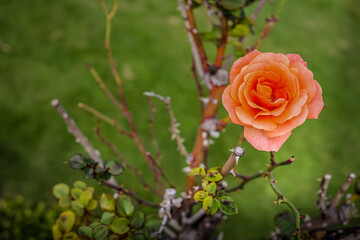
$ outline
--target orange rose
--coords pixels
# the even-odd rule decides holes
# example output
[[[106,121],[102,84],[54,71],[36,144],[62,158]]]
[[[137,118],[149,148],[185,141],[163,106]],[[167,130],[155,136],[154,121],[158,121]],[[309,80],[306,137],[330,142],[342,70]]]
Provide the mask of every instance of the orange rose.
[[[244,126],[244,136],[249,143],[259,150],[264,151],[278,151],[282,145],[291,134],[292,130],[303,123],[307,119],[316,119],[324,106],[321,88],[317,81],[313,79],[313,74],[299,55],[295,54],[286,54],[264,53],[256,50],[235,61],[230,71],[230,84],[224,91],[222,97],[224,106],[228,112],[232,122]]]

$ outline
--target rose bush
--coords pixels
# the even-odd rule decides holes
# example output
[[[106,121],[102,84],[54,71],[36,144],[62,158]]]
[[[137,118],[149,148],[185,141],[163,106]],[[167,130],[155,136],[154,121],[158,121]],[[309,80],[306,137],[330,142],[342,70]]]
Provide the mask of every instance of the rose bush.
[[[230,71],[230,84],[224,91],[222,97],[224,106],[228,112],[232,122],[244,126],[244,136],[248,142],[258,150],[267,151],[278,151],[291,134],[292,130],[303,123],[307,119],[316,119],[324,106],[321,88],[317,81],[313,79],[313,74],[299,55],[295,54],[289,54],[261,53],[258,49],[235,61]]]

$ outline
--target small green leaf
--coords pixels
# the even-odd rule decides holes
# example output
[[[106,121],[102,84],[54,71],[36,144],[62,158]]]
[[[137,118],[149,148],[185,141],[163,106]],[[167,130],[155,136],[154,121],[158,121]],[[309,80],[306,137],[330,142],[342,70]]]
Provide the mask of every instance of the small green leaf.
[[[87,210],[90,211],[95,210],[98,204],[98,201],[95,199],[91,199],[86,207]]]
[[[86,167],[87,163],[86,161],[86,157],[81,154],[76,154],[71,157],[71,158],[68,162],[71,168],[72,168],[76,170],[81,169],[85,167]]]
[[[203,204],[202,206],[206,213],[210,215],[212,215],[216,213],[218,209],[218,204],[217,200],[212,197],[213,196],[208,196],[208,197],[204,199]]]
[[[94,167],[96,167],[98,164],[95,160],[90,158],[86,158],[86,163],[91,166]]]
[[[227,196],[227,193],[223,190],[219,190],[219,192],[218,190],[216,194],[217,198],[219,198],[225,196]]]
[[[53,224],[52,231],[52,235],[54,240],[60,240],[62,237],[62,233],[59,228],[59,226],[60,225],[56,224],[54,226]]]
[[[93,230],[92,235],[93,233],[93,238],[96,240],[104,240],[108,233],[108,227],[104,225],[100,225],[96,227]]]
[[[63,183],[58,183],[60,184],[56,184],[53,188],[53,193],[55,197],[60,199],[61,197],[69,195],[70,191],[70,189],[68,185]]]
[[[94,193],[94,188],[92,187],[88,187],[84,190],[89,191],[93,193]]]
[[[107,225],[109,225],[111,223],[115,216],[115,213],[111,212],[104,212],[101,217],[101,222]]]
[[[189,176],[201,175],[203,176],[205,175],[205,171],[204,169],[200,167],[197,167],[193,169],[188,175]]]
[[[67,232],[69,233],[65,233],[62,239],[63,240],[73,240],[77,239],[78,236],[77,235],[75,232]]]
[[[83,191],[82,189],[78,188],[72,188],[71,190],[71,194],[72,198],[77,200],[79,199],[81,194]]]
[[[129,224],[129,220],[126,218],[116,218],[112,223],[110,226],[110,228],[113,232],[121,235],[127,233],[130,229],[128,225]]]
[[[85,178],[88,179],[93,178],[94,170],[93,168],[88,167],[84,169],[83,172]]]
[[[220,3],[225,9],[232,10],[238,9],[244,6],[245,1],[243,0],[222,0]]]
[[[135,240],[142,240],[149,239],[148,236],[148,234],[146,230],[144,229],[137,229],[134,231],[133,238]]]
[[[100,206],[103,211],[110,211],[110,212],[115,210],[115,200],[111,194],[106,193],[102,193],[101,197],[100,198]]]
[[[217,190],[217,186],[215,182],[211,182],[208,187],[208,193],[211,194],[215,194],[216,190]]]
[[[294,215],[289,212],[290,211],[286,211],[275,215],[274,219],[275,225],[275,226],[280,229],[281,233],[282,233],[286,236],[287,236],[291,237],[295,230],[295,219]]]
[[[130,221],[131,226],[135,228],[139,228],[144,224],[145,218],[144,213],[140,211],[137,211],[131,216]]]
[[[88,226],[91,227],[93,229],[102,224],[99,222],[93,222],[93,223]]]
[[[160,229],[158,228],[160,228],[162,224],[162,221],[158,216],[154,215],[149,215],[146,217],[145,226],[149,231],[156,231]]]
[[[201,184],[204,191],[208,191],[208,187],[209,183],[207,180],[203,179]]]
[[[227,215],[234,215],[238,213],[238,207],[235,201],[229,196],[223,196],[219,198],[219,207],[222,212]]]
[[[124,170],[120,163],[113,161],[111,161],[107,163],[105,167],[108,168],[108,172],[112,175],[116,176],[121,174],[125,171]]]
[[[246,35],[250,33],[250,31],[249,26],[248,26],[244,24],[237,24],[231,31],[231,35],[234,37],[241,37]]]
[[[132,215],[134,211],[134,207],[132,203],[130,198],[124,195],[119,195],[117,200],[117,204],[118,212],[123,216],[130,216]]]
[[[87,186],[85,182],[81,181],[75,181],[73,184],[74,188],[78,188],[82,190],[84,190]]]
[[[76,200],[75,200],[71,202],[71,206],[74,211],[77,214],[75,215],[82,216],[84,213],[84,207],[80,201]]]
[[[78,230],[78,232],[79,236],[83,236],[87,237],[91,239],[92,237],[92,233],[93,229],[91,227],[87,226],[80,226]]]
[[[75,223],[75,214],[71,211],[64,211],[66,212],[62,212],[56,222],[58,226],[60,231],[64,233],[70,232],[73,227]]]
[[[100,175],[100,176],[102,180],[107,181],[111,178],[111,174],[107,172],[105,172]]]
[[[210,169],[207,174],[206,177],[207,180],[212,182],[216,182],[222,180],[223,178],[223,177],[218,170],[212,169]]]
[[[60,207],[69,207],[71,203],[71,199],[70,196],[66,195],[61,197],[60,198],[58,203]]]
[[[197,191],[194,196],[194,199],[197,201],[204,201],[205,198],[208,197],[208,193],[204,191]]]
[[[87,206],[89,202],[92,198],[93,197],[93,193],[90,191],[83,191],[80,196],[79,200],[85,208]]]

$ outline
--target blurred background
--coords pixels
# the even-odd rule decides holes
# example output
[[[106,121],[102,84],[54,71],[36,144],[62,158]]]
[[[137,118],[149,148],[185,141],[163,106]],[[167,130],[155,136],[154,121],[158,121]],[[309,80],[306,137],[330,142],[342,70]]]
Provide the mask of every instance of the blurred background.
[[[97,120],[76,106],[78,102],[84,102],[119,120],[122,125],[127,128],[125,119],[104,95],[85,67],[85,63],[91,63],[111,89],[116,90],[103,46],[105,18],[97,0],[80,0],[38,1],[17,0],[0,2],[0,197],[19,196],[34,202],[43,201],[50,207],[56,202],[52,194],[52,185],[61,182],[71,185],[74,180],[83,179],[81,173],[72,170],[64,163],[75,153],[86,153],[67,131],[65,124],[49,103],[54,98],[58,98],[95,147],[100,150],[104,159],[115,160],[115,156],[99,141],[93,130]],[[317,215],[316,203],[319,180],[326,172],[333,176],[329,189],[330,195],[336,193],[351,171],[360,176],[360,160],[358,152],[360,145],[360,64],[360,5],[350,0],[336,1],[320,0],[314,1],[308,0],[300,1],[288,0],[280,15],[280,21],[260,47],[263,52],[297,53],[301,55],[323,89],[323,96],[326,107],[322,112],[318,120],[308,120],[294,132],[276,155],[278,161],[285,160],[294,155],[296,160],[293,165],[276,169],[274,173],[278,186],[303,214]],[[153,150],[150,131],[148,127],[149,111],[143,91],[153,91],[171,98],[174,112],[179,122],[186,146],[190,151],[195,139],[199,118],[199,109],[195,82],[191,77],[191,53],[183,22],[177,9],[177,1],[153,0],[120,0],[118,13],[113,21],[112,44],[113,53],[125,85],[125,93],[141,137],[148,148]],[[231,217],[221,225],[221,230],[225,231],[225,239],[240,239],[266,237],[274,227],[273,215],[287,208],[271,203],[277,198],[264,179],[258,179],[246,185],[245,190],[233,194],[239,205],[239,214]],[[157,110],[155,125],[162,154],[162,165],[178,188],[178,192],[182,191],[185,179],[182,169],[187,165],[176,149],[175,142],[170,141],[169,120],[166,110],[160,102],[154,100]],[[241,129],[231,123],[224,134],[211,145],[209,156],[209,166],[221,165],[228,157],[230,148],[236,145]],[[151,179],[145,161],[132,142],[116,133],[110,126],[102,125],[102,133],[116,145],[127,160],[142,169],[146,178]],[[238,172],[249,175],[266,168],[269,158],[268,153],[256,151],[250,144],[244,143],[246,153],[237,167]],[[155,201],[161,201],[143,189],[131,172],[117,178],[121,184],[138,191],[140,195]],[[260,34],[265,18],[275,11],[278,1],[266,4],[256,20],[255,35],[245,41],[250,45]],[[209,58],[212,62],[215,55],[211,45],[206,45],[210,53]],[[221,105],[218,117],[224,117],[226,113]],[[247,10],[248,15],[252,15],[255,5]],[[205,14],[200,14],[200,22],[205,21]],[[229,185],[238,182],[229,178]]]

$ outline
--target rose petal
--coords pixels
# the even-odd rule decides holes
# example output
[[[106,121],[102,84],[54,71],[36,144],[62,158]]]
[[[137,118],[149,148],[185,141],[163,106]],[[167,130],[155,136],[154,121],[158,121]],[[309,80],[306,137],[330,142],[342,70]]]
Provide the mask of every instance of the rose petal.
[[[252,63],[256,63],[260,62],[261,63],[265,63],[274,64],[275,62],[278,63],[284,64],[285,66],[289,66],[290,61],[288,60],[290,59],[285,56],[286,55],[267,52],[268,53],[262,53],[262,54],[255,57],[252,61]]]
[[[322,96],[322,91],[321,87],[317,81],[315,81],[316,91],[315,97],[314,98],[308,105],[309,110],[308,119],[317,119],[320,113],[324,106],[324,104]]]
[[[235,112],[236,105],[230,95],[231,85],[230,85],[225,88],[225,89],[222,96],[222,101],[225,108],[228,111],[231,121],[236,124],[243,125],[245,124],[239,120]]]
[[[308,92],[308,98],[307,103],[311,102],[315,96],[316,90],[315,81],[313,78],[313,73],[305,67],[300,63],[294,63],[294,64],[290,66],[298,69],[297,78],[298,76],[299,85],[301,89],[306,89]]]
[[[304,61],[303,60],[300,55],[296,54],[289,54],[285,55],[287,56],[290,62],[290,65],[296,62],[298,62],[302,64],[306,67],[307,67],[307,63]]]
[[[303,107],[307,101],[307,90],[303,89],[302,88],[301,93],[299,99],[294,100],[290,102],[287,106],[287,107],[281,115],[272,117],[273,121],[279,124],[281,124],[294,117],[299,115],[301,112]]]
[[[255,119],[257,112],[253,110],[252,112],[251,109],[245,109],[245,108],[241,106],[237,106],[235,109],[236,116],[240,119],[239,120],[247,125],[258,129],[262,129],[268,131],[272,131],[277,128],[277,124],[272,121],[271,116],[260,116]]]
[[[234,82],[233,81],[240,72],[243,67],[249,63],[257,56],[261,54],[261,52],[257,50],[255,50],[243,57],[234,62],[234,63],[231,68],[229,75],[230,83]]]
[[[265,132],[265,134],[269,137],[277,137],[282,135],[290,131],[304,123],[307,118],[308,114],[308,107],[309,106],[305,105],[304,106],[300,114],[300,115],[297,116],[291,119],[280,125],[273,131],[269,132]]]
[[[271,138],[269,137],[261,130],[249,127],[245,127],[244,130],[244,136],[247,141],[255,148],[258,150],[263,151],[278,151],[280,148],[289,137],[291,135],[291,131],[288,132],[283,135],[277,137]]]

